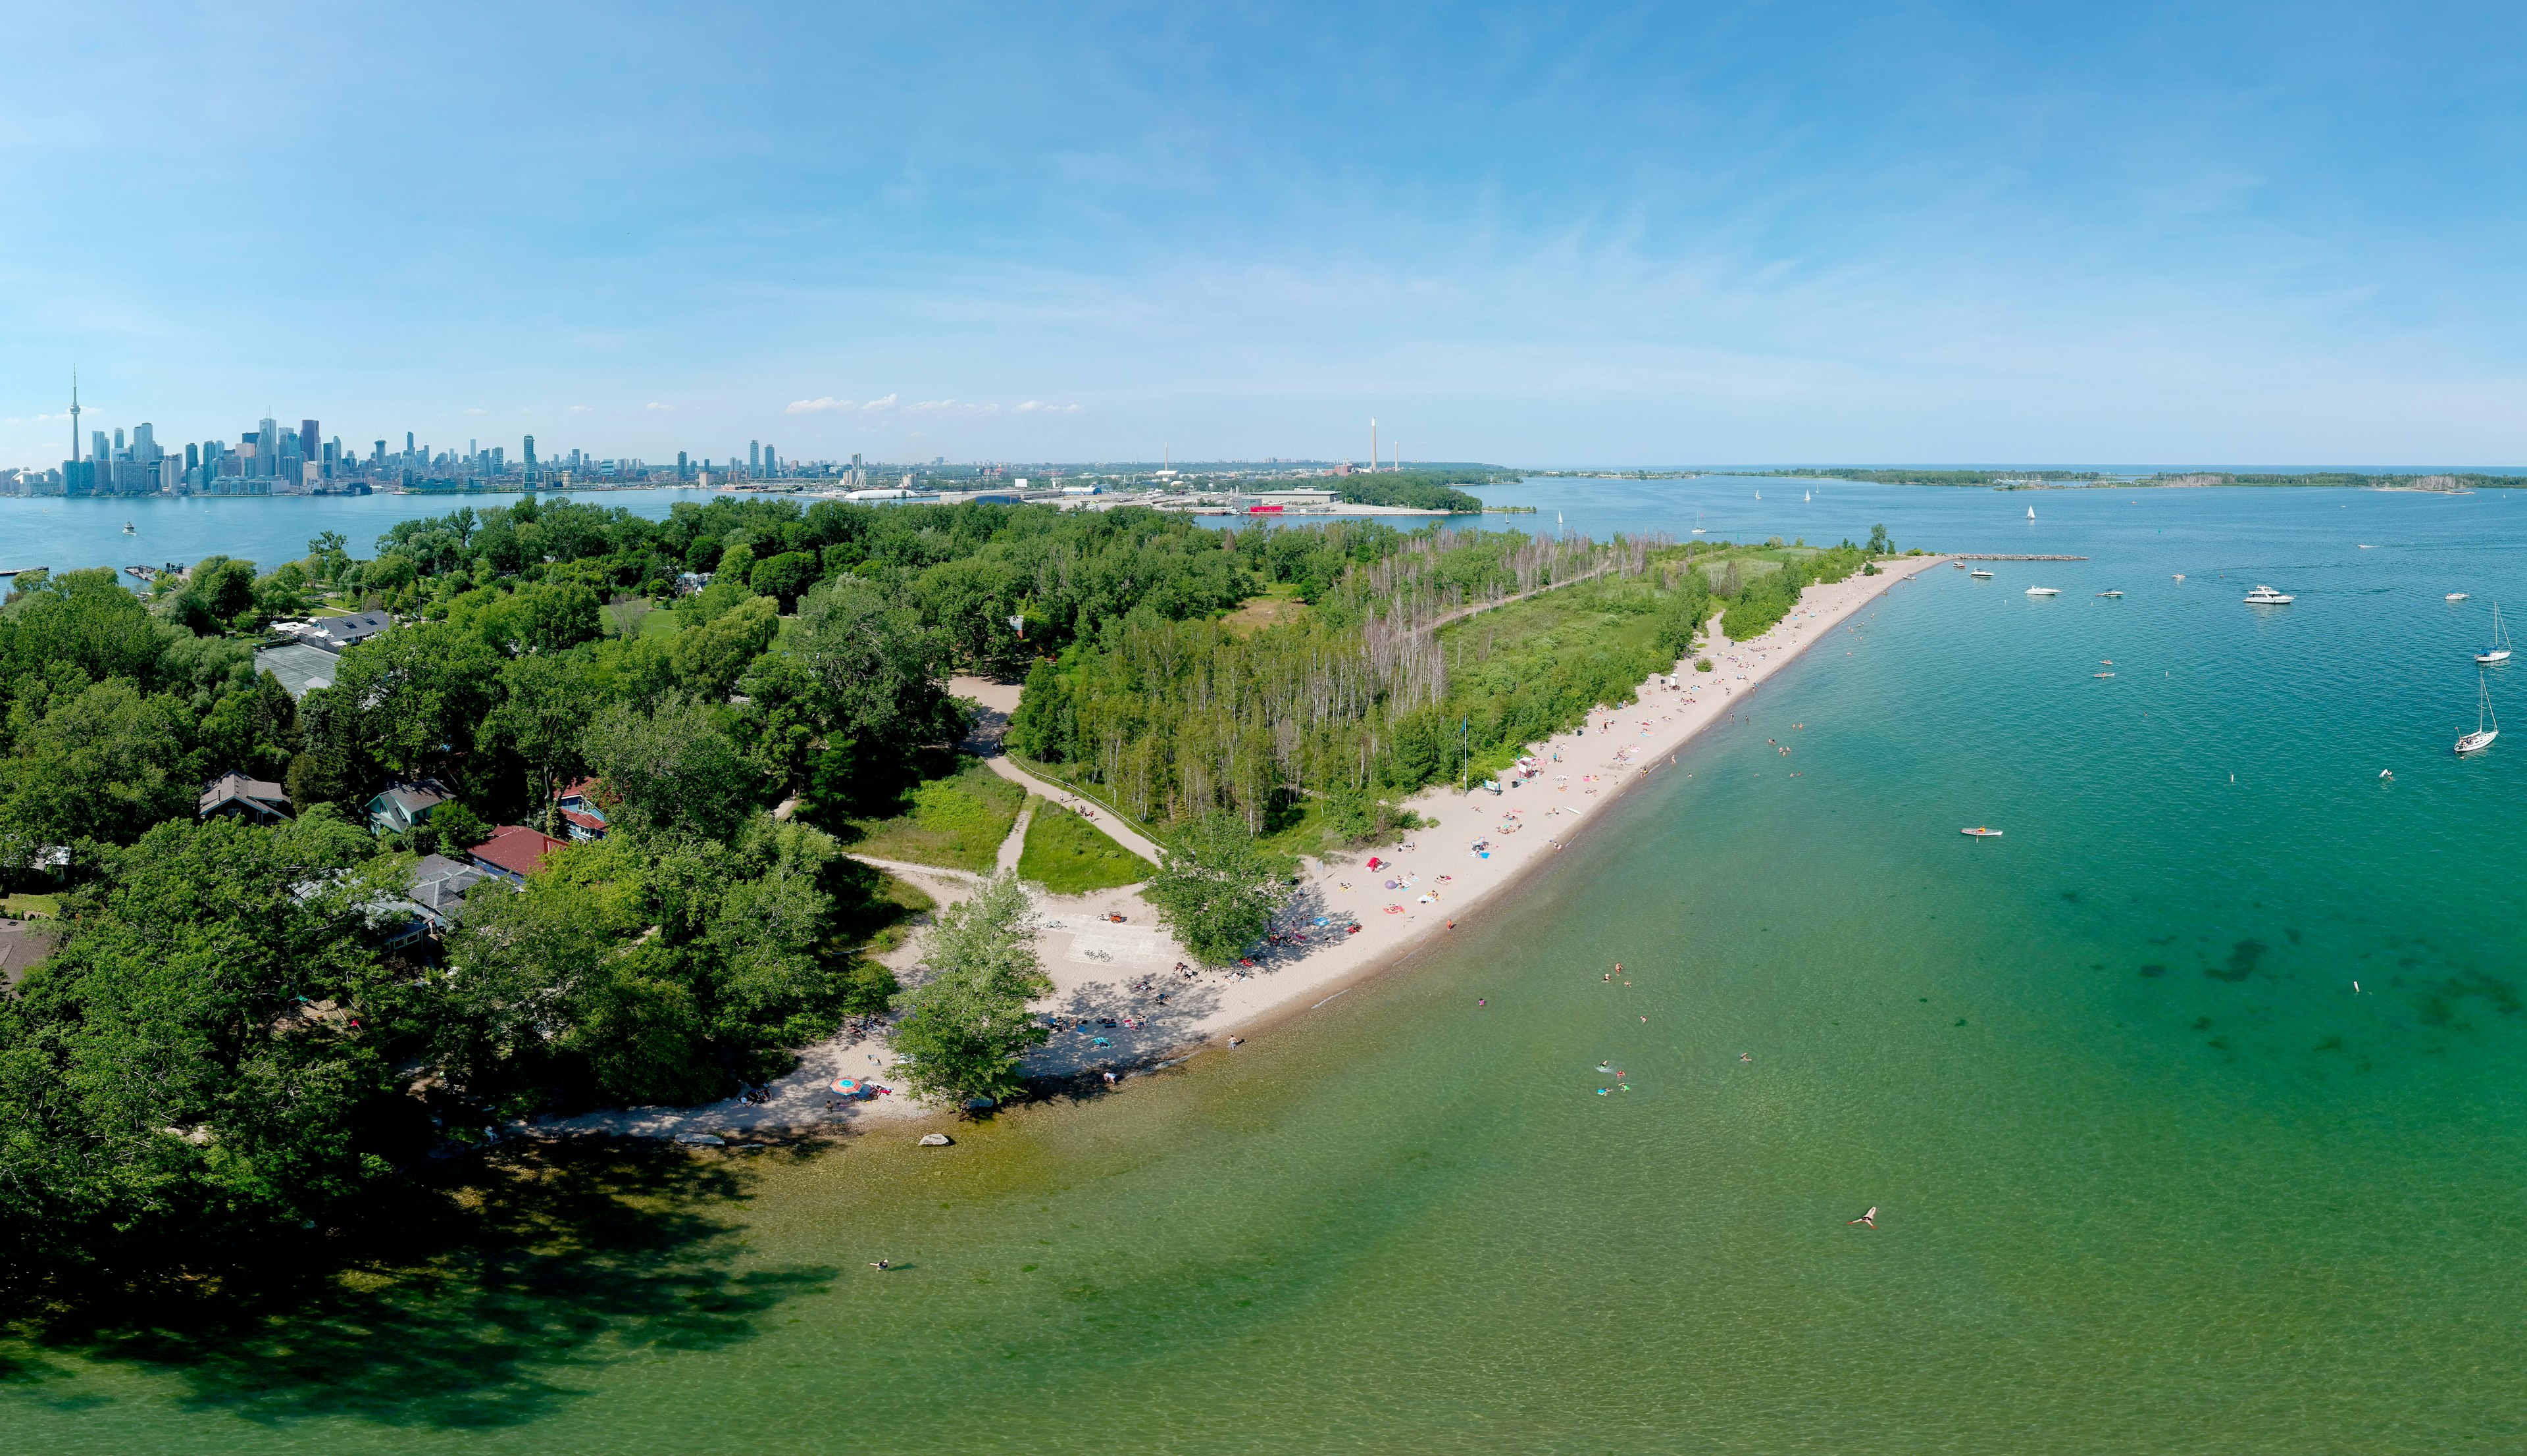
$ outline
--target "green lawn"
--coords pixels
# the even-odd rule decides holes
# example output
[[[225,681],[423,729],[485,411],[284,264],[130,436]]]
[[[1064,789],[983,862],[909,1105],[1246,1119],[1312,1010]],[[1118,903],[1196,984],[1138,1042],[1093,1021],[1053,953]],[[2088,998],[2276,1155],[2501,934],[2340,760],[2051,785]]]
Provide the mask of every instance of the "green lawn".
[[[13,893],[0,898],[0,910],[13,917],[21,918],[39,917],[58,918],[60,914],[59,896],[49,894],[25,893]]]
[[[606,604],[602,611],[613,635],[628,637],[637,637],[643,634],[645,620],[655,614],[654,604],[645,598],[631,598],[620,602]]]
[[[998,848],[1010,831],[1027,796],[1021,787],[996,775],[978,760],[963,759],[954,774],[923,782],[911,795],[908,811],[890,819],[851,821],[859,837],[849,845],[853,852],[874,858],[960,869],[988,875],[995,867]]]
[[[1018,868],[1019,877],[1057,894],[1079,894],[1140,882],[1156,873],[1155,867],[1074,814],[1052,802],[1037,798]]]

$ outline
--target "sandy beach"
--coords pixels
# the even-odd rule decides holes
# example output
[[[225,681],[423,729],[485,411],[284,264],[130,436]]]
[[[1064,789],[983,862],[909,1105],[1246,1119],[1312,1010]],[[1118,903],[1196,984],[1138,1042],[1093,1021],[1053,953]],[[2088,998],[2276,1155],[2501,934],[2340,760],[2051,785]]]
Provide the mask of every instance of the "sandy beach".
[[[1430,826],[1350,856],[1303,860],[1303,882],[1275,925],[1280,938],[1246,967],[1179,973],[1186,957],[1134,888],[1078,896],[1038,895],[1038,951],[1056,990],[1032,1008],[1058,1024],[1055,1036],[1023,1064],[1031,1077],[1057,1081],[1133,1077],[1321,1008],[1364,978],[1397,963],[1462,924],[1501,906],[1520,878],[1596,822],[1629,786],[1672,769],[1670,758],[1798,655],[1833,634],[1877,597],[1948,558],[1928,556],[1887,561],[1877,576],[1807,587],[1796,610],[1759,638],[1730,643],[1712,622],[1700,650],[1715,670],[1658,675],[1638,685],[1631,705],[1600,707],[1583,727],[1531,746],[1542,771],[1501,793],[1434,786],[1405,802]],[[841,1099],[830,1088],[837,1077],[887,1081],[895,1056],[880,1037],[839,1037],[803,1050],[799,1068],[767,1088],[767,1101],[606,1111],[532,1125],[537,1133],[603,1132],[693,1138],[861,1128],[950,1114],[896,1093]],[[1140,854],[1152,851],[1148,840],[1067,790],[1025,774],[998,753],[998,737],[1017,700],[1017,686],[958,678],[953,688],[985,708],[973,742],[999,773],[1047,797],[1089,809],[1092,822]],[[945,906],[970,895],[981,880],[966,872],[872,861],[920,886]],[[885,958],[908,983],[917,979],[919,934]],[[1026,828],[1023,816],[1000,858],[1012,866]],[[1840,650],[1858,650],[1857,628]]]

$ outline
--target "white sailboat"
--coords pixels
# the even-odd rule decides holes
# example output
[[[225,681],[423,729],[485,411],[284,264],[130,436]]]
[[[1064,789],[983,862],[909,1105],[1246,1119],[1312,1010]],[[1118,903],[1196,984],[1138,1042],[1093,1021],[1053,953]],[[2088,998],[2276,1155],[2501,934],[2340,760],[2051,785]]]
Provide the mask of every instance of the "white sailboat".
[[[1812,503],[1813,499],[1813,490],[1808,490],[1803,498],[1803,503]]]
[[[2027,520],[2032,523],[2036,518],[2036,514],[2031,504],[2027,510]]]
[[[2485,651],[2475,654],[2475,661],[2483,665],[2495,665],[2504,663],[2511,658],[2511,645],[2501,617],[2499,606],[2496,601],[2493,610],[2493,630],[2492,643]]]
[[[2455,742],[2455,752],[2461,755],[2481,750],[2489,746],[2497,739],[2499,732],[2498,723],[2489,700],[2488,680],[2479,668],[2478,728],[2476,731],[2462,736]]]

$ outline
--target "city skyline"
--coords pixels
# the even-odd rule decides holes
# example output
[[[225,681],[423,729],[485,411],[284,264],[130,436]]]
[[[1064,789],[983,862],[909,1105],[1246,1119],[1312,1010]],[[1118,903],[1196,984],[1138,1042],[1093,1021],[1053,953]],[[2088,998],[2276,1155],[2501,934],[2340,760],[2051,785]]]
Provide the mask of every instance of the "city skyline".
[[[2526,372],[2513,176],[2527,108],[2511,78],[2527,20],[2507,10],[2433,5],[2417,21],[2346,6],[2055,11],[1937,2],[1898,9],[1628,7],[1570,14],[1481,7],[999,14],[751,5],[593,27],[569,15],[454,5],[415,27],[394,17],[268,4],[249,13],[21,9],[21,47],[44,56],[0,110],[0,185],[15,197],[134,197],[114,222],[12,228],[0,258],[0,463],[58,462],[65,376],[76,363],[107,421],[208,436],[235,399],[309,399],[360,429],[570,438],[618,457],[779,435],[804,457],[1070,459],[1357,454],[1370,414],[1424,457],[1605,465],[1780,460],[2484,463],[2527,457],[2512,400]]]

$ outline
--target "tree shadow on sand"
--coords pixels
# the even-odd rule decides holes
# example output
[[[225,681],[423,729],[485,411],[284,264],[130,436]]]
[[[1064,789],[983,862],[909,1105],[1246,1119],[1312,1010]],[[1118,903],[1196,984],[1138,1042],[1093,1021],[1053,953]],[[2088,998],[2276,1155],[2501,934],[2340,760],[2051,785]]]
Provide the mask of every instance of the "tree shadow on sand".
[[[624,1141],[546,1148],[478,1163],[400,1195],[350,1230],[293,1245],[277,1257],[47,1293],[40,1310],[19,1310],[20,1356],[0,1364],[0,1380],[38,1400],[64,1388],[53,1381],[70,1361],[128,1362],[178,1378],[186,1406],[267,1424],[342,1416],[391,1427],[494,1428],[532,1422],[580,1392],[561,1382],[569,1374],[640,1352],[718,1349],[755,1336],[766,1314],[789,1299],[824,1288],[836,1272],[824,1265],[739,1270],[740,1230],[726,1215],[745,1194],[744,1175],[719,1156]]]

